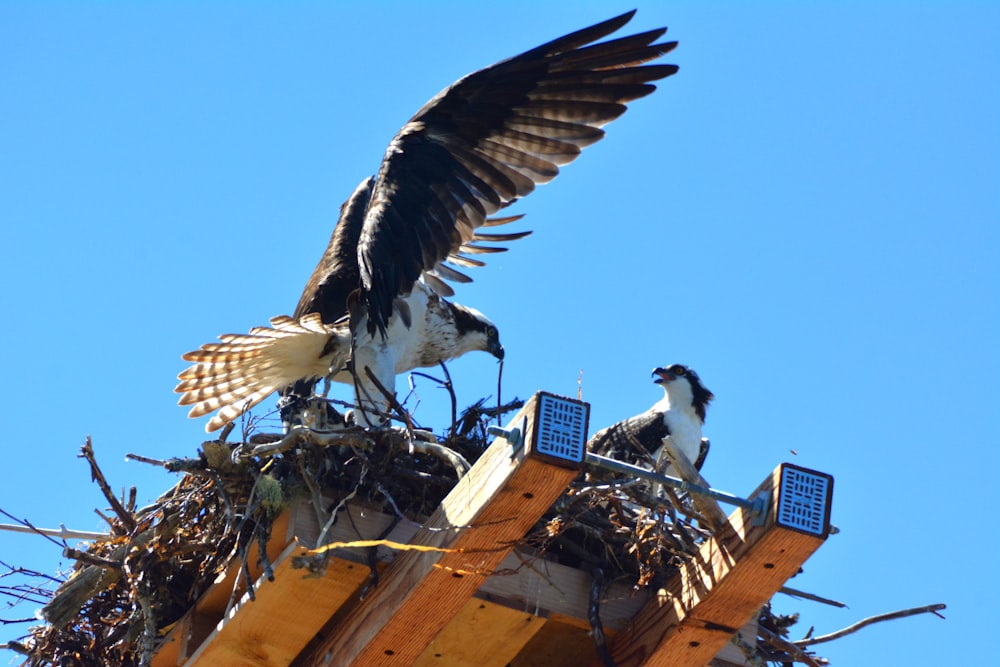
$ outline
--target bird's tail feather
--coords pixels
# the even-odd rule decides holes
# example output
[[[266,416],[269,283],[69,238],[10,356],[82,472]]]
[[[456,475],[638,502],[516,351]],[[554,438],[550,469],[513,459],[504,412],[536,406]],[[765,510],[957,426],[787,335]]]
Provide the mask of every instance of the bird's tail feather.
[[[276,390],[304,378],[324,377],[341,366],[350,350],[349,332],[345,326],[328,326],[323,324],[318,314],[311,314],[297,320],[284,316],[273,318],[270,327],[255,327],[247,334],[226,334],[218,338],[223,342],[205,344],[199,349],[186,354],[181,358],[196,363],[179,374],[175,392],[182,394],[178,404],[192,406],[188,417],[199,417],[217,410],[206,426],[206,431],[212,432],[233,421],[246,411],[258,404]]]

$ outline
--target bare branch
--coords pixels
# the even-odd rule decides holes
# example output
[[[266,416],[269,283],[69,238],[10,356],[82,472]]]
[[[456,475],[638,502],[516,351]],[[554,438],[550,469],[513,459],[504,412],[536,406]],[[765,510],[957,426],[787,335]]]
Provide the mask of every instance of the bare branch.
[[[218,440],[225,442],[232,431],[235,427],[235,422],[230,422],[224,426],[218,437]]]
[[[802,598],[840,608],[847,608],[846,604],[835,600],[824,598],[820,596],[795,589],[790,587],[785,586],[778,590],[784,594],[797,598]]]
[[[365,476],[366,469],[362,473],[358,485],[339,501],[337,505],[329,512],[329,518],[323,526],[317,538],[315,548],[318,549],[326,544],[326,537],[336,520],[339,511],[344,508],[349,501],[356,497],[359,488]]]
[[[124,507],[112,491],[105,477],[97,464],[93,450],[90,436],[88,434],[85,444],[81,449],[81,456],[86,459],[90,466],[92,480],[98,484],[102,492],[110,504],[117,517],[125,527],[127,533],[132,533],[135,529],[136,525],[133,517]]]
[[[798,646],[803,647],[831,641],[853,633],[871,624],[882,622],[924,613],[932,613],[939,617],[944,618],[941,614],[936,613],[946,608],[945,604],[938,603],[930,605],[881,614],[869,617],[838,631],[824,635],[792,642]]]
[[[390,392],[380,381],[369,367],[365,366],[364,370],[367,377],[383,395],[389,408],[396,413],[396,418],[405,424],[407,431],[410,435],[410,440],[413,441],[413,432],[415,428],[410,414],[399,402],[396,397],[394,392]]]
[[[760,626],[757,633],[769,644],[773,647],[786,652],[797,662],[801,662],[805,664],[809,667],[821,667],[826,664],[826,660],[811,655],[805,652],[801,646],[796,642],[789,641],[764,627]]]
[[[366,450],[371,449],[373,443],[367,433],[362,429],[351,429],[329,433],[321,433],[303,426],[298,426],[290,429],[285,436],[274,442],[257,445],[241,456],[246,457],[270,455],[281,453],[308,443],[319,446],[348,446]]]
[[[5,625],[19,624],[28,623],[36,623],[38,619],[31,617],[20,619],[0,619],[0,624]],[[0,648],[4,648],[1,644]]]
[[[0,509],[0,513],[20,525],[27,529],[23,532],[30,532],[41,535],[61,548],[65,546],[65,545],[53,539],[53,537],[39,529],[32,524],[26,519],[20,519],[10,514],[2,509]]]
[[[65,540],[69,539],[94,540],[108,537],[108,533],[72,530],[62,526],[58,529],[37,528],[33,526],[29,526],[6,524],[0,524],[0,530],[13,532],[30,533],[38,534],[49,537],[53,537]]]
[[[411,435],[418,439],[410,439],[411,433],[401,429],[389,427],[372,431],[357,428],[327,433],[315,431],[306,427],[293,427],[286,435],[275,442],[257,445],[243,456],[259,456],[276,454],[308,444],[321,447],[334,446],[346,446],[365,451],[371,451],[376,443],[399,450],[405,449],[412,452],[433,456],[446,462],[454,468],[460,479],[472,467],[461,454],[435,441],[433,434],[422,430],[414,430]]]
[[[120,570],[123,566],[123,561],[120,559],[111,559],[98,556],[72,548],[65,548],[64,553],[65,557],[80,561],[87,564],[109,569],[116,569]]]
[[[7,576],[10,574],[19,574],[35,578],[47,579],[60,585],[64,580],[45,573],[27,569],[23,567],[16,567],[11,565],[4,561],[0,560],[0,565],[10,571],[4,575],[0,575],[0,578]]]
[[[170,472],[182,472],[193,473],[204,472],[205,468],[204,462],[198,458],[173,458],[166,460],[160,460],[131,453],[127,453],[125,459],[162,467]]]
[[[450,464],[455,470],[458,478],[461,479],[471,468],[470,463],[460,454],[444,445],[423,440],[415,440],[412,447],[414,452],[431,455],[441,459]]]
[[[29,656],[31,655],[30,650],[22,643],[15,641],[11,641],[4,644],[0,644],[0,649],[6,649],[22,655]]]
[[[690,483],[705,487],[711,486],[703,479],[699,472],[672,440],[671,436],[667,435],[662,441],[663,451],[669,458],[675,469],[679,472],[682,479]],[[691,494],[691,500],[701,515],[706,518],[711,529],[715,531],[728,523],[728,516],[714,499],[698,494]],[[658,461],[656,467],[657,471],[662,473],[663,468],[662,461]]]

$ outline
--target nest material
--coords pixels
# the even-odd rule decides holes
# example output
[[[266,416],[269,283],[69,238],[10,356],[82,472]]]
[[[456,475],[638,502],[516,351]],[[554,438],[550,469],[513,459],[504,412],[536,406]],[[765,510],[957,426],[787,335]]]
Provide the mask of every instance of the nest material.
[[[211,584],[217,574],[257,535],[266,540],[271,512],[251,499],[256,480],[247,470],[228,465],[229,470],[209,468],[205,463],[203,469],[185,474],[177,484],[150,506],[137,510],[126,507],[112,521],[109,537],[94,541],[85,552],[67,549],[66,555],[78,559],[72,576],[59,588],[41,613],[47,624],[32,631],[26,665],[134,665],[149,662],[159,631],[175,623]]]
[[[77,560],[73,575],[56,592],[42,612],[47,624],[33,629],[29,640],[19,647],[31,665],[149,665],[160,640],[226,568],[242,559],[245,566],[250,545],[256,542],[262,555],[274,519],[292,498],[307,497],[322,511],[350,496],[382,506],[383,511],[420,521],[430,515],[459,479],[464,467],[478,459],[487,446],[486,423],[523,405],[519,400],[497,408],[485,408],[482,400],[460,416],[438,442],[411,429],[349,430],[326,435],[302,427],[285,436],[245,434],[234,462],[234,444],[219,441],[205,442],[197,458],[160,462],[166,469],[185,473],[178,484],[148,507],[136,509],[113,498],[87,445],[84,452],[115,511],[110,535],[81,552],[66,552]],[[628,579],[638,588],[659,588],[697,549],[708,533],[701,517],[688,498],[660,489],[655,498],[647,485],[603,475],[582,475],[524,539],[543,556],[592,571],[595,578],[590,615],[599,652],[604,649],[598,605],[603,588],[614,580]],[[753,660],[783,664],[799,658],[763,638],[748,653]],[[790,619],[773,615],[767,606],[762,612],[761,627],[774,636],[786,635]],[[270,575],[269,563],[263,562],[264,573]]]

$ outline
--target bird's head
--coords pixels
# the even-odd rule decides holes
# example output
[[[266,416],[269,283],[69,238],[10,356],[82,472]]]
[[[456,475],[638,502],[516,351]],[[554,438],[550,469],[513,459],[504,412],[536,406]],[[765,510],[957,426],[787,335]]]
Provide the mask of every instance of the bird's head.
[[[498,330],[495,324],[484,315],[476,309],[454,304],[448,304],[452,306],[454,315],[459,347],[466,351],[479,350],[488,352],[501,362],[504,358],[504,349],[500,342]]]
[[[672,405],[690,405],[694,408],[700,419],[704,422],[708,405],[714,397],[711,391],[704,387],[697,373],[688,367],[680,364],[674,364],[664,367],[657,367],[652,371],[653,382],[662,386]]]

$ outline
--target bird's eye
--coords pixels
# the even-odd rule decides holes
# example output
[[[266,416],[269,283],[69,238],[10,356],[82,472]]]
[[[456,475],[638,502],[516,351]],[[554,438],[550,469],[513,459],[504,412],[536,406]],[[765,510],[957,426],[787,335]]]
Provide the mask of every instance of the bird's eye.
[[[671,370],[674,374],[678,376],[684,376],[686,373],[686,369],[682,366],[676,365],[671,368]]]
[[[498,333],[496,328],[492,326],[489,326],[486,331],[487,336],[490,338],[496,338]]]

